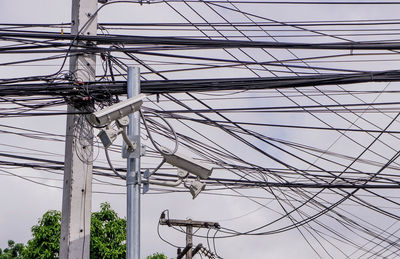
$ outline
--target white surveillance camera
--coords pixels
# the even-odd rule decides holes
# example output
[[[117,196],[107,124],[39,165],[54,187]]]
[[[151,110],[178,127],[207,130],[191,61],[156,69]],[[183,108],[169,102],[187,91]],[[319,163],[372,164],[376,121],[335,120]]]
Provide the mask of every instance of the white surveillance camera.
[[[203,164],[195,160],[177,152],[173,154],[167,153],[167,152],[162,154],[166,162],[174,166],[184,170],[201,178],[202,179],[207,179],[212,173],[213,168],[205,164]]]
[[[115,104],[106,108],[93,113],[89,115],[89,121],[93,124],[97,126],[104,126],[112,122],[139,110],[143,102],[143,99],[147,96],[144,94],[140,94],[136,96]]]

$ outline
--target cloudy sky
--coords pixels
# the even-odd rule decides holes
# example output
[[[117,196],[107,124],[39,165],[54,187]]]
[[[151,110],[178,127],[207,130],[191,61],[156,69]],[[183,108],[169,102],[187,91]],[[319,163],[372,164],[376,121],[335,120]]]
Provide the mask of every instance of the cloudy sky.
[[[318,205],[330,206],[342,198],[344,192],[314,189],[300,190],[289,188],[264,189],[260,188],[236,189],[225,189],[221,186],[209,186],[194,201],[188,192],[158,192],[156,187],[149,193],[142,196],[142,257],[160,251],[172,258],[177,249],[158,238],[157,223],[161,212],[167,209],[171,218],[215,221],[225,228],[243,232],[263,226],[257,233],[268,232],[262,235],[241,235],[236,237],[213,239],[214,231],[200,231],[196,234],[210,238],[194,237],[195,243],[207,244],[223,258],[357,258],[380,257],[394,258],[399,255],[397,246],[389,246],[382,239],[398,242],[398,220],[373,210],[374,206],[390,212],[396,211],[399,199],[395,192],[388,190],[373,191],[392,199],[388,201],[361,189],[354,200],[343,202],[331,213],[319,213],[324,209]],[[250,137],[242,132],[236,134],[247,140],[246,144],[221,129],[189,121],[171,120],[171,124],[177,132],[209,145],[218,151],[228,152],[259,168],[288,170],[271,156],[301,170],[322,168],[330,172],[345,170],[346,166],[365,172],[376,172],[395,154],[399,141],[396,135],[384,134],[378,137],[379,131],[389,126],[389,130],[398,131],[400,126],[393,111],[381,112],[298,112],[294,112],[252,112],[226,114],[227,118],[240,122],[362,129],[376,129],[374,133],[347,131],[312,130],[248,125],[246,129],[256,132],[263,138]],[[211,6],[200,3],[161,3],[148,5],[115,3],[98,12],[99,23],[201,23],[286,22],[295,24],[313,21],[331,23],[359,20],[388,23],[377,27],[348,26],[349,32],[339,30],[340,26],[331,25],[323,32],[340,36],[328,37],[314,32],[328,27],[307,27],[307,31],[293,26],[271,27],[264,31],[247,32],[252,40],[314,43],[359,41],[396,40],[395,29],[399,29],[398,18],[399,5],[322,5],[246,4]],[[2,165],[0,173],[0,247],[5,248],[9,239],[25,243],[31,238],[30,229],[45,211],[52,209],[61,210],[62,192],[62,175],[51,172]],[[317,89],[312,88],[193,94],[213,108],[274,107],[398,102],[397,83],[380,82],[346,86],[322,86]],[[0,154],[24,155],[62,161],[64,156],[65,116],[28,116],[12,118],[3,115],[0,120]],[[26,1],[1,0],[0,5],[0,23],[47,23],[61,24],[70,22],[71,1]],[[263,62],[315,56],[351,54],[348,50],[296,50],[232,49],[228,51],[218,50],[169,51],[174,54]],[[275,72],[262,66],[245,66],[164,73],[168,79],[185,79],[257,77],[273,77],[306,74],[305,63],[293,63],[304,68],[277,67]],[[383,71],[397,69],[396,55],[388,51],[382,56],[362,56],[310,61],[307,65],[343,69]],[[101,202],[109,202],[122,218],[126,216],[126,200],[124,183],[119,180],[97,177],[93,184],[93,211],[98,210]],[[212,25],[188,30],[166,30],[160,26],[145,30],[128,30],[108,29],[119,34],[158,36],[173,36],[222,38]],[[60,60],[42,62],[42,63],[0,66],[0,79],[52,73],[59,69]],[[178,65],[179,59],[155,57],[137,54],[137,57],[153,65],[157,70],[170,69]],[[161,225],[159,235],[175,245],[184,246],[185,234]],[[150,96],[144,106],[156,109],[183,109],[161,95],[160,103],[154,104],[156,96]],[[42,54],[0,54],[0,63],[37,57]],[[248,40],[232,26],[220,27],[223,35],[230,39]],[[193,109],[205,109],[205,106],[183,94],[173,95]],[[315,220],[287,231],[276,231],[313,215]],[[95,165],[107,166],[102,149],[95,146]],[[296,175],[296,169],[282,174],[282,179],[300,182],[305,180]],[[235,178],[236,174],[220,166],[214,177]],[[342,36],[358,28],[370,29],[370,35],[356,36]],[[118,152],[113,152],[112,157],[115,166],[124,167],[125,163]],[[160,158],[143,158],[143,167],[154,167]],[[194,150],[183,141],[179,151],[192,155]],[[387,174],[397,178],[398,165],[394,162]],[[230,157],[224,162],[241,166],[245,164]],[[160,80],[157,75],[149,73],[144,76],[145,80]],[[314,194],[318,203],[310,202],[305,206],[300,205]],[[296,158],[297,151],[306,147],[309,153],[301,153],[303,160]],[[205,115],[210,119],[219,121],[223,118],[214,113]],[[32,131],[48,132],[45,139],[37,137]],[[102,62],[98,57],[97,74],[102,75]],[[2,111],[15,106],[5,101]],[[390,29],[393,35],[376,35]],[[277,180],[264,175],[262,179],[267,182]],[[126,65],[134,65],[133,60],[123,60]],[[367,89],[377,92],[362,95]],[[150,141],[144,137],[144,143],[151,147]],[[284,217],[293,208],[292,217]],[[370,210],[362,200],[373,205]],[[366,227],[372,228],[374,233],[367,233]],[[327,72],[316,69],[312,74]],[[61,34],[61,28],[51,29]],[[356,93],[349,96],[346,90]],[[201,118],[190,113],[191,118]],[[233,11],[237,6],[242,12]],[[186,190],[181,186],[175,190]],[[0,40],[1,45],[9,44]]]

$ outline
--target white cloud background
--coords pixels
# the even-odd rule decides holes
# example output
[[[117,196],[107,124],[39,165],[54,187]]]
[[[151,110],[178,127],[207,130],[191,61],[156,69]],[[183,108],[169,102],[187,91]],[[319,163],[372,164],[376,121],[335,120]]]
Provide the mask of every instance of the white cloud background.
[[[256,200],[267,207],[263,207],[245,198],[202,194],[194,201],[188,193],[177,193],[160,195],[150,194],[142,196],[142,255],[145,256],[158,251],[166,253],[170,257],[175,256],[175,249],[158,239],[156,228],[159,215],[165,209],[169,209],[172,218],[217,221],[223,226],[244,231],[269,222],[283,212],[277,203],[271,200],[273,196],[261,190],[238,191],[242,193],[261,196]],[[30,228],[44,212],[50,209],[61,210],[62,190],[46,187],[1,173],[0,188],[0,247],[5,248],[9,238],[19,242],[25,242],[30,239]],[[262,236],[247,236],[217,240],[216,245],[218,253],[225,258],[318,258],[297,230],[292,230],[281,234]],[[399,6],[352,6],[344,5],[326,6],[311,5],[290,7],[286,5],[267,5],[260,9],[250,5],[248,12],[280,21],[315,20],[339,20],[397,18]],[[0,23],[58,23],[70,21],[71,2],[46,0],[36,1],[22,1],[2,0],[0,4]],[[99,22],[180,22],[185,21],[165,5],[132,5],[114,4],[104,9],[99,15]],[[358,154],[362,149],[342,136],[338,141],[339,134],[329,132],[302,131],[277,128],[262,128],[257,131],[269,136],[299,142],[325,149],[333,145],[330,151],[351,155]],[[65,134],[65,116],[53,117],[13,118],[1,118],[0,124],[9,125],[60,134]],[[260,154],[241,144],[216,129],[208,132],[210,138],[214,139],[234,153],[251,162],[268,167],[278,166]],[[34,140],[2,133],[0,136],[2,144],[31,148],[59,154],[57,160],[61,160],[64,150],[63,143],[58,143]],[[231,117],[255,121],[262,120],[269,123],[295,124],[324,126],[317,119],[307,115],[279,114],[270,113],[271,118],[256,114]],[[48,73],[58,70],[57,66],[34,67],[24,66],[0,66],[0,78],[24,76],[28,74]],[[102,194],[94,193],[92,209],[97,211],[100,203],[108,201],[121,217],[126,215],[125,195],[121,194]],[[162,236],[174,244],[184,245],[184,235],[164,226],[160,228]],[[253,138],[252,143],[282,160],[297,163],[291,156],[275,150]],[[241,100],[233,103],[215,103],[215,107],[225,107],[253,105],[266,106],[264,101]],[[366,209],[355,208],[345,204],[343,208],[365,218],[375,222],[375,214]],[[19,175],[41,177],[48,177],[48,173],[29,169],[6,169]],[[349,127],[349,123],[334,116],[316,114],[338,127]],[[384,127],[390,120],[387,116],[366,114],[365,118]],[[371,137],[364,135],[349,134],[356,142],[366,145],[371,142]],[[124,188],[94,185],[94,191],[111,191],[124,192]],[[201,5],[197,5],[198,11],[218,22],[223,21]],[[393,63],[388,62],[386,66],[377,68],[372,64],[360,65],[358,69],[393,69]],[[285,106],[294,104],[286,99],[272,100],[268,105]],[[61,176],[55,176],[53,180],[36,179],[40,182],[52,185],[60,185]],[[223,69],[207,76],[231,77],[231,71]],[[296,50],[295,53],[302,57],[316,53],[323,54],[323,51],[310,51]],[[275,50],[271,52],[282,58],[292,58],[286,51]],[[304,105],[316,103],[304,97],[293,98]],[[194,134],[190,130],[177,123],[172,124],[183,133]],[[343,95],[334,97],[342,103],[351,103],[352,99]],[[0,152],[24,152],[17,149],[3,145]],[[350,230],[344,228],[336,231],[357,240]],[[375,223],[387,228],[392,222],[384,218]],[[320,220],[330,226],[337,226],[332,218],[327,217]],[[334,249],[329,249],[334,258],[342,258],[343,254]],[[393,152],[383,146],[373,150],[384,151],[388,158]],[[116,155],[112,157],[116,165],[125,165],[123,161]],[[245,77],[251,75],[246,69],[234,75]],[[337,201],[334,195],[327,194],[323,197],[330,201]],[[238,14],[220,10],[225,14],[237,16],[238,21],[243,18]],[[0,55],[0,63],[10,60],[10,56]],[[189,9],[183,5],[176,7],[183,12],[189,13]],[[317,99],[327,104],[333,104],[332,100],[321,98]],[[345,117],[350,121],[357,120],[354,116],[346,113]],[[183,76],[195,78],[200,76],[193,72]],[[383,88],[387,84],[370,84],[379,89]],[[289,225],[292,223],[287,218],[279,226]],[[387,139],[385,143],[398,143],[398,139]],[[230,58],[225,53],[215,52],[222,58]],[[391,96],[383,96],[378,100],[389,101]],[[368,158],[381,161],[376,155],[370,154]],[[316,248],[317,242],[304,231]],[[202,22],[200,18],[193,15],[193,21]],[[205,108],[191,102],[192,107]],[[195,239],[196,242],[206,243],[206,240]],[[171,74],[170,78],[182,76],[178,74]],[[399,86],[393,82],[391,90]],[[326,241],[319,239],[322,244],[327,245]],[[320,66],[334,66],[329,63]],[[199,94],[197,96],[206,98],[207,96]],[[307,157],[311,162],[315,158]],[[359,121],[360,125],[368,123]],[[208,131],[204,128],[200,128],[204,132]],[[302,41],[310,40],[305,37]],[[318,161],[321,166],[325,163]],[[393,127],[398,128],[398,123]]]

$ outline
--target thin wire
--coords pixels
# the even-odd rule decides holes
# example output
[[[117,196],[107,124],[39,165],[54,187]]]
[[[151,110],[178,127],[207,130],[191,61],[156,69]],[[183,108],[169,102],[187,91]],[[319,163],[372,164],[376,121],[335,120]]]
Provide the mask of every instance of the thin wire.
[[[164,150],[158,146],[153,138],[151,133],[149,129],[147,124],[146,119],[141,111],[139,111],[142,118],[143,123],[147,132],[149,138],[153,145],[157,150],[160,154],[164,154],[169,155],[175,154],[178,149],[178,146],[179,144],[177,135],[175,131],[168,121],[166,119],[159,115],[153,112],[148,112],[162,119],[167,125],[170,129],[173,135],[175,143],[174,149],[172,151],[168,151]],[[162,165],[161,163],[160,167]]]
[[[108,148],[104,148],[107,161],[113,173],[119,177],[120,178],[124,180],[126,180],[126,176],[124,176],[118,173],[113,166],[111,161],[109,157],[108,150]]]

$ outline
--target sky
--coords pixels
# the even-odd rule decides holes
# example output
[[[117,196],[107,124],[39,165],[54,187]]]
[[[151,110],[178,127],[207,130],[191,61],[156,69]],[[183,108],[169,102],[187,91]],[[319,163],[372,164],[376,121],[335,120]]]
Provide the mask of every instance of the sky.
[[[201,220],[218,222],[221,226],[243,232],[266,224],[265,231],[272,230],[292,224],[289,216],[273,223],[285,213],[275,195],[286,198],[299,207],[306,197],[294,191],[282,188],[270,193],[262,189],[212,190],[213,186],[208,187],[210,191],[202,192],[194,201],[188,192],[159,193],[155,191],[142,196],[141,254],[143,258],[155,252],[163,252],[169,257],[176,256],[176,248],[161,240],[157,232],[157,223],[162,211],[168,210],[171,218]],[[348,225],[337,224],[337,218],[330,215],[317,217],[318,223],[313,222],[300,228],[273,234],[214,239],[194,237],[195,242],[206,244],[224,258],[346,258],[345,254],[351,258],[367,258],[372,255],[351,246],[350,239],[366,250],[380,251],[384,246],[377,241],[372,243],[353,229],[350,219],[365,227],[372,222],[371,229],[385,229],[396,241],[398,228],[397,221],[373,212],[365,207],[349,201],[336,208],[339,216],[348,219]],[[5,166],[0,168],[0,247],[5,248],[9,239],[25,243],[31,238],[30,229],[47,210],[61,210],[62,189],[49,186],[62,186],[62,176],[39,170]],[[251,126],[247,128],[267,136],[287,150],[297,153],[295,145],[283,145],[276,140],[284,140],[317,148],[324,151],[324,158],[337,160],[328,162],[311,154],[303,154],[306,161],[332,171],[344,169],[333,162],[349,163],[349,157],[361,154],[363,159],[356,162],[354,166],[364,171],[373,171],[380,166],[366,162],[371,161],[384,163],[396,152],[392,149],[400,143],[396,136],[385,135],[377,142],[373,142],[378,133],[370,135],[353,132],[310,131],[286,128]],[[27,155],[63,161],[66,116],[0,117],[0,153]],[[199,93],[193,94],[214,108],[284,106],[365,102],[397,102],[397,94],[379,93],[364,96],[334,95],[340,86],[321,86],[321,90],[333,95],[321,96],[307,90],[257,91],[225,93]],[[136,4],[111,4],[98,13],[99,23],[171,23],[184,22],[185,18],[198,23],[209,21],[216,23],[225,21],[228,17],[231,22],[247,22],[247,16],[218,7],[216,12],[200,3],[185,5],[179,3],[143,5]],[[248,5],[240,5],[242,11],[250,13],[257,22],[278,21],[319,21],[397,19],[399,5],[378,6],[364,5]],[[259,152],[223,131],[206,125],[187,122],[190,128],[177,120],[170,123],[176,131],[211,145],[211,139],[218,150],[227,150],[248,162],[267,168],[278,168],[280,164],[266,157],[270,155],[299,168],[313,167],[306,163],[254,137],[247,138],[244,133],[238,133],[265,153]],[[361,117],[350,113],[337,114],[325,113],[253,113],[227,114],[229,118],[244,122],[260,122],[274,124],[298,124],[310,126],[332,126],[340,128],[384,128],[394,119],[394,113],[362,113]],[[66,23],[70,21],[71,1],[63,0],[20,1],[2,0],[0,4],[0,23]],[[292,52],[274,49],[267,55],[260,50],[249,50],[241,51],[234,49],[226,52],[219,50],[196,50],[175,52],[179,54],[193,54],[227,59],[233,56],[243,60],[271,61],[275,56],[279,59],[290,59],[295,55],[302,57],[327,54],[325,50],[296,50]],[[121,217],[126,217],[126,200],[124,182],[117,180],[106,180],[121,186],[104,185],[99,177],[93,183],[92,211],[98,211],[101,203],[108,202]],[[255,77],[251,70],[227,68],[166,73],[168,79]],[[0,79],[50,73],[58,69],[59,61],[49,61],[38,66],[21,65],[0,66]],[[394,70],[398,62],[393,54],[393,62],[349,62],[350,58],[336,59],[337,63],[320,61],[319,66],[366,70]],[[15,134],[3,125],[58,134],[51,140],[36,139]],[[161,225],[158,232],[165,240],[182,247],[186,239],[184,234]],[[353,91],[369,89],[395,91],[400,86],[396,83],[381,83],[356,84],[348,88]],[[393,212],[398,208],[395,203],[369,196],[368,192],[361,190],[358,197]],[[156,97],[151,95],[145,103],[146,107],[165,109],[183,109],[162,96],[159,103],[154,104]],[[279,41],[316,43],[333,41],[336,39],[307,37],[293,38],[275,37]],[[169,36],[170,31],[157,30],[135,31],[122,30],[118,33]],[[317,196],[328,205],[340,200],[335,192],[325,191]],[[194,109],[204,109],[204,106],[182,94],[174,94],[177,98]],[[292,217],[298,220],[318,212],[321,208],[312,205]],[[107,166],[102,149],[95,146],[95,165]],[[23,56],[1,54],[0,63],[33,57],[31,53]],[[174,36],[201,36],[199,31],[177,30]],[[117,151],[112,154],[114,166],[123,167],[125,162]],[[275,74],[260,66],[253,66],[260,76],[271,76]],[[215,177],[235,177],[233,173],[221,169],[216,171]],[[398,202],[395,192],[388,190],[378,191]],[[144,158],[143,166],[154,166],[158,159]],[[332,229],[349,240],[340,242],[328,229]],[[389,247],[388,259],[398,256],[396,247]],[[196,156],[190,148],[181,145],[179,151]],[[352,40],[378,40],[378,35],[367,38],[353,36]],[[277,36],[291,33],[288,31],[274,31],[268,31]],[[293,75],[282,68],[275,76]],[[398,130],[400,124],[395,120],[389,129]],[[145,75],[146,80],[159,79],[155,74]],[[214,231],[200,231],[198,235],[214,235]],[[155,65],[157,69],[171,68],[175,65]],[[97,73],[102,74],[101,62],[98,58]],[[172,58],[158,58],[157,61],[177,61]],[[207,114],[211,119],[222,120],[215,114]],[[208,37],[218,36],[215,31],[209,30]],[[349,51],[330,51],[330,54],[343,54]],[[372,151],[364,154],[363,149],[369,145]],[[24,180],[17,176],[26,176],[35,182]],[[227,158],[232,163],[243,165],[237,160]],[[145,55],[137,55],[144,60],[152,58]],[[151,146],[150,141],[144,137],[144,144]],[[10,104],[3,104],[3,109],[14,106]],[[266,37],[257,39],[268,41],[273,39]],[[289,175],[290,179],[301,179],[294,175]],[[397,164],[391,168],[396,175]],[[122,144],[120,137],[116,144]],[[166,145],[173,145],[164,139]],[[231,98],[224,100],[225,95]]]

